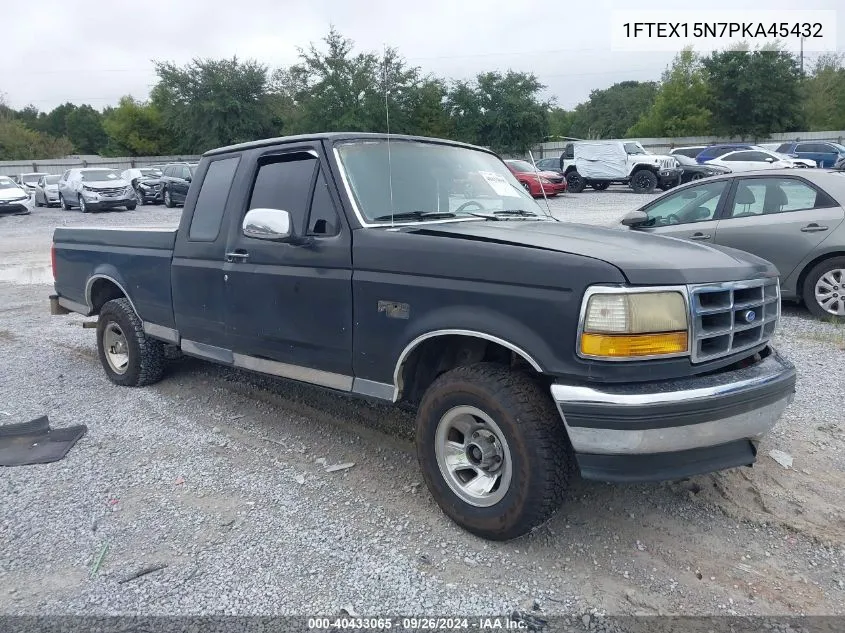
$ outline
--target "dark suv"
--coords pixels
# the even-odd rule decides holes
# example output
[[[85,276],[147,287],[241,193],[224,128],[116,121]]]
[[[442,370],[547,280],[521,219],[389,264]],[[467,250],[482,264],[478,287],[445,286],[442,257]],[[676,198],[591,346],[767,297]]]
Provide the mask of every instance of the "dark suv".
[[[814,160],[818,167],[834,167],[839,160],[845,158],[845,146],[835,142],[815,141],[809,141],[805,142],[788,142],[784,143],[777,148],[777,152],[805,159]]]
[[[185,201],[197,164],[193,163],[172,163],[165,166],[161,177],[163,201],[166,206],[171,208],[177,205],[183,205]]]

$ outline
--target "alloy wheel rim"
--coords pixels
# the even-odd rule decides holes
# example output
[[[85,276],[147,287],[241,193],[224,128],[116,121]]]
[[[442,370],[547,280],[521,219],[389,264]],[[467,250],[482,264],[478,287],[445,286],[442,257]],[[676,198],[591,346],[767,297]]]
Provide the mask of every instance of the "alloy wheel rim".
[[[117,374],[123,375],[127,370],[129,362],[128,347],[126,337],[118,323],[110,322],[106,325],[103,335],[103,346],[105,353],[106,359],[111,369]]]
[[[474,507],[490,507],[501,501],[507,493],[512,479],[512,459],[508,444],[500,428],[490,416],[475,406],[458,406],[447,411],[439,421],[435,433],[435,457],[442,476],[449,487],[461,500]]]
[[[845,316],[845,269],[833,269],[823,274],[818,280],[815,285],[815,298],[819,306],[827,313],[836,316]]]

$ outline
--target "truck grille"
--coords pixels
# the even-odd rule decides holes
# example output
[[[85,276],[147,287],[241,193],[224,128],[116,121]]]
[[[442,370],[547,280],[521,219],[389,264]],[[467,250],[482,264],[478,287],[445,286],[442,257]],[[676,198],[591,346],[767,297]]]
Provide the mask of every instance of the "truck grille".
[[[691,359],[693,363],[702,362],[725,356],[751,348],[770,339],[774,332],[780,315],[780,295],[779,282],[777,278],[689,286],[690,305],[692,321]]]
[[[661,168],[666,169],[672,169],[676,167],[677,163],[676,159],[672,158],[662,159],[661,158],[660,163]]]

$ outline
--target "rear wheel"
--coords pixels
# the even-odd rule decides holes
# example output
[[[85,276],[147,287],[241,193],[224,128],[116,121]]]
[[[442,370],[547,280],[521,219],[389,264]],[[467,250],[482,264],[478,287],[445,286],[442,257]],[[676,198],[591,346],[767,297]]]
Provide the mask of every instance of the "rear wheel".
[[[127,298],[119,298],[107,302],[101,309],[97,326],[97,338],[99,358],[109,380],[121,386],[145,386],[159,381],[163,375],[164,365],[164,344],[145,335],[142,322]]]
[[[804,281],[802,292],[804,302],[811,313],[817,317],[845,323],[845,257],[834,257],[819,263],[808,273]]]
[[[454,369],[439,376],[424,394],[417,414],[416,439],[418,459],[429,490],[444,512],[461,527],[481,537],[496,540],[507,540],[523,535],[542,523],[559,507],[566,489],[571,463],[565,431],[549,395],[532,377],[495,364],[482,363]]]
[[[632,175],[630,185],[634,192],[639,193],[652,193],[658,184],[657,176],[651,171],[647,169],[640,169]]]
[[[586,184],[584,180],[577,171],[573,170],[566,174],[567,190],[572,193],[581,193],[584,189]]]

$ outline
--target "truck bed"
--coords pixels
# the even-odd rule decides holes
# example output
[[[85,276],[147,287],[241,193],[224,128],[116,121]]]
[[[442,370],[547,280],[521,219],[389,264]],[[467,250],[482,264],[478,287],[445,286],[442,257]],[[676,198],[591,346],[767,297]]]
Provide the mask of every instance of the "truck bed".
[[[97,299],[98,291],[110,283],[122,288],[131,298],[138,314],[143,320],[169,327],[175,327],[171,298],[171,264],[177,228],[57,228],[54,233],[54,268],[56,293],[64,300],[92,308]]]

